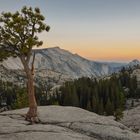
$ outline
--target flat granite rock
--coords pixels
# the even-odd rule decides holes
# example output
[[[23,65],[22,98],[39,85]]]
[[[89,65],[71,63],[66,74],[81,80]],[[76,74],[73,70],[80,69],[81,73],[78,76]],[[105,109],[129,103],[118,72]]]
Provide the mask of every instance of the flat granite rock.
[[[132,109],[131,109],[124,111],[124,116],[122,120],[121,119],[121,123],[122,123],[133,130],[133,131],[140,132],[140,104],[139,106]]]
[[[39,117],[41,121],[39,124],[29,125],[29,122],[25,121],[22,115],[26,113],[27,112],[27,108],[18,110],[8,111],[1,113],[0,114],[0,140],[140,140],[140,134],[135,133],[122,124],[113,120],[108,117],[102,116],[96,114],[79,108],[73,107],[51,106],[40,106],[42,107],[38,107],[39,115]]]

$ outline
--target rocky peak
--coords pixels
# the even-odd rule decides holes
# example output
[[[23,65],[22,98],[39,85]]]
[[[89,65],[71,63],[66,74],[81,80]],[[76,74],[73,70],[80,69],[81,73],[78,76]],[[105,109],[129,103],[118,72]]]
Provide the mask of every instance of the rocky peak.
[[[140,61],[136,59],[132,60],[133,63],[140,63]]]
[[[133,60],[127,65],[131,66],[140,65],[140,61],[136,59]]]

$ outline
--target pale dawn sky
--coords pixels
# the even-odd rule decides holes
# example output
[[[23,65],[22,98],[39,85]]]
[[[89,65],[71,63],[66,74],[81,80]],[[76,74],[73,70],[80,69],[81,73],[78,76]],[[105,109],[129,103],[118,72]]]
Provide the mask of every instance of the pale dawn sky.
[[[44,42],[43,47],[52,47],[59,46],[59,47],[70,51],[74,53],[78,53],[80,55],[93,60],[106,61],[129,61],[133,59],[140,59],[140,0],[0,0],[0,12],[5,11],[15,11],[20,9],[25,5],[35,7],[39,7],[46,18],[46,23],[50,25],[51,29],[49,33],[43,33],[40,37]]]

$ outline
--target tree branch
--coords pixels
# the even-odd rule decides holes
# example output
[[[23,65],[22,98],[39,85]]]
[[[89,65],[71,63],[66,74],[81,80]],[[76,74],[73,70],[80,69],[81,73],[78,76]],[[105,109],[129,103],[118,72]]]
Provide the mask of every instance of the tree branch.
[[[28,64],[29,64],[29,63],[31,56],[32,48],[29,48],[29,51],[28,51],[26,60]]]
[[[34,74],[34,68],[35,56],[35,51],[33,55],[32,65],[31,70],[33,76]]]

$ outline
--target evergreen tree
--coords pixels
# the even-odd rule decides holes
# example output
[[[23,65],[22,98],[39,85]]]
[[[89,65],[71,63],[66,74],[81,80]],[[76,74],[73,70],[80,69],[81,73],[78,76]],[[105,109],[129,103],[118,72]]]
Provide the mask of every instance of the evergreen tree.
[[[28,100],[26,99],[28,99],[26,90],[24,89],[19,89],[15,92],[18,93],[16,95],[16,99],[12,105],[13,110],[14,109],[18,109],[23,108],[28,106]]]
[[[114,113],[114,106],[111,102],[109,98],[108,99],[108,100],[106,104],[105,109],[107,115],[113,115]]]
[[[27,79],[27,85],[29,101],[29,111],[27,112],[26,119],[34,123],[34,122],[38,121],[37,114],[37,105],[35,97],[34,88],[34,70],[35,52],[32,58],[32,50],[34,46],[38,47],[42,45],[44,43],[41,41],[38,40],[40,39],[36,36],[40,33],[44,31],[49,31],[49,26],[46,25],[44,21],[45,19],[43,15],[41,13],[39,8],[35,8],[34,11],[30,6],[29,8],[25,7],[24,6],[20,12],[18,11],[14,13],[8,12],[2,12],[0,16],[0,60],[6,59],[7,58],[11,56],[15,57],[19,57],[20,60],[23,65],[26,75]]]
[[[104,115],[104,110],[103,101],[102,99],[99,103],[98,112],[98,114],[103,115]]]
[[[92,111],[92,109],[91,104],[90,99],[87,104],[87,109],[88,111]]]
[[[71,101],[72,99],[72,106],[79,107],[79,101],[78,96],[76,92],[75,86],[73,86],[71,90],[71,91],[72,96],[71,94],[72,98]]]

